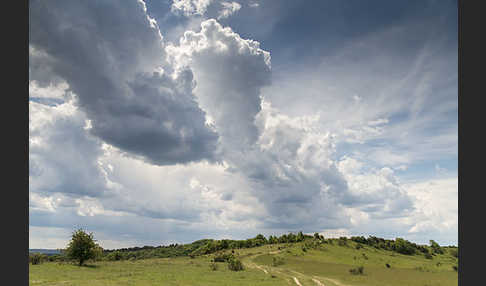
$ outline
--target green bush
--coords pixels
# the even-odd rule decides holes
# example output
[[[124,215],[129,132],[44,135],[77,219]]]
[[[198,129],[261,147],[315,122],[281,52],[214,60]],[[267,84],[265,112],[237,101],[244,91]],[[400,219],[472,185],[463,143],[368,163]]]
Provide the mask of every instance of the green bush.
[[[428,253],[426,253],[425,256],[426,259],[433,259],[433,258],[432,254]]]
[[[433,252],[437,254],[444,254],[444,250],[443,249],[438,243],[433,240],[430,240],[430,247],[431,247]]]
[[[226,262],[235,257],[231,254],[223,253],[219,253],[221,254],[216,254],[213,259],[215,263],[216,262]]]
[[[243,265],[240,260],[232,257],[232,258],[228,260],[228,269],[234,271],[239,271],[243,270]]]
[[[338,240],[338,245],[341,246],[347,246],[347,238],[345,237],[340,237]]]
[[[122,253],[118,251],[114,251],[110,253],[106,256],[106,259],[109,261],[116,261],[123,260],[124,258]]]
[[[34,253],[29,255],[29,262],[33,265],[37,265],[42,263],[48,259],[46,255],[44,254],[38,253]]]
[[[284,264],[284,259],[282,257],[274,256],[272,260],[272,265],[274,266],[278,266]]]
[[[218,267],[218,266],[215,262],[211,262],[210,264],[210,268],[212,271],[216,271]]]
[[[354,275],[363,275],[364,273],[364,266],[358,266],[360,267],[353,268],[349,270],[350,273]]]

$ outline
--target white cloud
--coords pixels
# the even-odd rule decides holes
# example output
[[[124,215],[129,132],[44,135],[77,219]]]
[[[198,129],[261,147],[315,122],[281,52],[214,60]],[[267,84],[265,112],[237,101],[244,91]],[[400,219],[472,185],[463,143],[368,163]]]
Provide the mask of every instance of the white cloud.
[[[41,230],[70,229],[74,224],[88,226],[98,233],[106,244],[115,247],[197,240],[205,236],[242,238],[261,233],[270,234],[302,230],[306,232],[327,229],[324,236],[380,233],[422,238],[426,235],[442,234],[453,242],[457,229],[457,179],[403,183],[398,175],[434,150],[438,154],[449,154],[457,142],[457,124],[428,137],[422,134],[434,126],[433,116],[442,117],[455,108],[451,102],[435,105],[430,115],[423,112],[426,105],[435,103],[429,94],[439,77],[439,73],[429,73],[416,89],[411,89],[409,83],[420,77],[431,52],[427,46],[411,66],[400,60],[390,67],[375,50],[376,38],[394,39],[390,30],[360,39],[362,44],[352,43],[313,72],[296,70],[291,73],[272,75],[270,52],[261,49],[259,42],[243,38],[229,27],[224,27],[214,19],[202,20],[213,1],[181,1],[173,1],[172,9],[199,19],[189,23],[178,44],[165,43],[155,20],[149,17],[144,2],[112,2],[63,4],[46,8],[44,2],[33,2],[29,68],[29,145],[30,221],[35,243],[40,244]],[[345,59],[356,52],[356,46],[363,50],[364,66],[369,65],[371,70],[391,70],[389,77],[363,71],[362,67]],[[238,3],[223,2],[229,16],[241,8]],[[407,67],[405,78],[395,77],[400,63]],[[48,245],[63,243],[61,236],[53,236]],[[395,58],[385,45],[384,58]],[[410,110],[411,119],[396,112]],[[108,18],[94,16],[95,8]]]
[[[452,240],[458,238],[452,236],[457,235],[458,219],[457,215],[458,211],[458,178],[446,178],[406,184],[405,188],[409,194],[414,200],[414,204],[417,210],[411,214],[411,218],[414,222],[412,226],[409,230],[410,233],[439,233],[446,234],[448,239]]]
[[[179,46],[170,45],[166,48],[171,63],[176,67],[188,65],[194,72],[194,77],[197,84],[194,92],[202,109],[214,120],[214,124],[224,143],[231,146],[235,144],[241,147],[253,144],[258,136],[254,121],[256,115],[260,109],[260,89],[270,83],[270,54],[260,48],[258,42],[251,40],[243,39],[228,27],[222,27],[214,18],[201,23],[201,28],[200,32],[187,31],[181,39]]]
[[[217,18],[218,20],[220,19],[227,18],[235,13],[239,10],[241,9],[241,4],[240,4],[237,2],[226,2],[222,1],[221,4],[223,8],[220,10]]]
[[[173,2],[171,8],[172,11],[177,13],[178,12],[182,12],[185,16],[198,15],[204,15],[208,7],[213,1],[214,0],[173,0]]]
[[[194,86],[192,70],[186,69],[177,69],[165,62],[164,42],[156,22],[147,15],[144,1],[124,1],[122,5],[115,1],[105,1],[97,4],[92,2],[58,3],[35,1],[30,4],[30,38],[29,42],[31,55],[30,66],[35,67],[48,68],[52,79],[59,77],[66,81],[70,89],[77,97],[77,104],[91,122],[90,133],[134,156],[138,156],[155,164],[170,164],[204,160],[216,160],[215,150],[218,138],[217,134],[205,124],[205,115],[198,105],[192,92]],[[31,75],[32,81],[47,81],[48,77],[38,78],[44,73],[36,72]]]

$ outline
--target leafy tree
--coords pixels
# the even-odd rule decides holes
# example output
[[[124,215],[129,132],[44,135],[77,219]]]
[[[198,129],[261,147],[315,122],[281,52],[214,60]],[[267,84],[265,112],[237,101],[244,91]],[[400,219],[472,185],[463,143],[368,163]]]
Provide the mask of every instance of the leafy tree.
[[[296,237],[296,241],[299,242],[304,240],[304,236],[302,232],[303,231],[299,231],[299,232]]]
[[[411,255],[415,253],[415,249],[412,244],[408,241],[401,238],[396,238],[393,247],[396,252],[407,255]]]
[[[86,233],[83,229],[79,229],[73,232],[71,240],[68,245],[66,251],[67,256],[72,259],[79,261],[79,266],[83,265],[84,262],[89,259],[94,259],[98,257],[102,252],[102,248],[97,244],[96,244],[92,233]]]
[[[434,253],[440,254],[444,254],[444,252],[442,248],[438,243],[433,240],[430,240],[430,245]]]

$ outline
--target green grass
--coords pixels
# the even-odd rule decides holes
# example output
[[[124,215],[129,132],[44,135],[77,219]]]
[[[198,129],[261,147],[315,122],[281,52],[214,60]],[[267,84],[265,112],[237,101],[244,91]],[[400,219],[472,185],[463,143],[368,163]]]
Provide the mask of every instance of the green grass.
[[[217,263],[219,268],[215,271],[210,269],[210,257],[200,257],[193,259],[180,257],[178,258],[159,258],[130,261],[100,262],[90,263],[89,267],[80,267],[72,264],[64,263],[50,262],[39,265],[29,265],[29,285],[281,285],[286,282],[282,278],[273,278],[257,269],[247,269],[237,272],[228,270],[227,263]]]
[[[215,263],[219,266],[214,272],[210,267],[211,259],[214,255],[199,256],[193,259],[187,257],[165,258],[157,258],[129,261],[91,262],[87,268],[66,263],[50,262],[39,265],[29,265],[29,285],[36,285],[295,285],[294,276],[303,285],[319,285],[312,279],[316,279],[327,286],[345,286],[361,285],[394,286],[417,285],[440,286],[458,285],[457,274],[451,267],[458,261],[449,254],[439,255],[430,260],[421,255],[403,255],[393,252],[375,249],[367,246],[356,251],[354,242],[348,241],[349,246],[343,246],[324,244],[317,249],[309,249],[302,251],[302,243],[272,245],[236,250],[236,256],[241,259],[245,267],[243,271],[234,272],[229,270],[226,263]],[[351,275],[348,269],[364,265],[364,275]],[[282,257],[283,263],[275,267],[272,262],[274,256]],[[387,262],[392,268],[385,267]],[[363,258],[364,253],[368,259]],[[284,248],[278,251],[278,247]]]
[[[327,284],[325,278],[336,280],[345,285],[370,285],[385,286],[426,285],[431,286],[440,285],[444,286],[453,285],[458,285],[457,274],[451,267],[456,263],[456,259],[447,254],[434,256],[432,260],[427,259],[422,255],[403,255],[388,251],[366,247],[358,250],[354,249],[354,243],[348,242],[349,247],[326,244],[319,250],[310,249],[303,253],[298,244],[286,249],[277,254],[264,254],[255,258],[253,262],[272,268],[272,257],[276,255],[283,258],[284,264],[277,267],[291,272],[295,271],[309,277],[322,277],[321,281],[327,285],[333,281],[330,279]],[[364,266],[364,275],[351,275],[348,270],[361,265]],[[385,267],[387,262],[392,268]],[[364,253],[368,259],[363,258]],[[421,270],[416,269],[421,266]]]

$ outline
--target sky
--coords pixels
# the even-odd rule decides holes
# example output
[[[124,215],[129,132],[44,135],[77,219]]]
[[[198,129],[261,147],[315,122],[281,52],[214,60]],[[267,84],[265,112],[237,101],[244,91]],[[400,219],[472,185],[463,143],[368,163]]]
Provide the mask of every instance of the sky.
[[[320,233],[327,237],[371,235],[392,239],[399,237],[425,245],[432,239],[443,245],[458,245],[458,72],[457,1],[356,1],[262,1],[178,0],[76,1],[30,0],[29,8],[29,248],[64,248],[74,229],[81,228],[93,233],[102,247],[110,249],[125,247],[187,243],[204,238],[246,239],[261,233],[266,236],[291,232]]]

